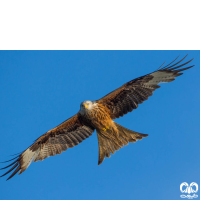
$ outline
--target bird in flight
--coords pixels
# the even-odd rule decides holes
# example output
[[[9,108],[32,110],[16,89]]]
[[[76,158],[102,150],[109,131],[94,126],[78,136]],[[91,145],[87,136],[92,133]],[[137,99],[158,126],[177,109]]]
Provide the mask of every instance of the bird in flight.
[[[130,142],[133,143],[149,135],[140,133],[128,129],[114,122],[113,119],[119,118],[137,108],[139,104],[148,99],[156,89],[161,87],[157,84],[170,82],[176,79],[175,77],[182,75],[182,71],[186,70],[194,66],[185,66],[193,60],[192,59],[182,64],[180,63],[186,58],[187,54],[185,57],[177,62],[177,58],[169,64],[163,67],[164,63],[155,71],[151,73],[132,80],[98,100],[94,101],[85,101],[81,103],[79,112],[56,127],[50,130],[35,140],[35,142],[18,156],[8,161],[15,160],[11,164],[1,169],[5,169],[11,167],[6,173],[1,176],[2,177],[12,172],[7,180],[13,177],[18,172],[20,174],[26,170],[32,161],[41,161],[50,156],[60,154],[64,151],[77,145],[90,136],[96,129],[99,148],[99,153],[98,164],[100,165],[106,157],[109,157],[122,147]]]

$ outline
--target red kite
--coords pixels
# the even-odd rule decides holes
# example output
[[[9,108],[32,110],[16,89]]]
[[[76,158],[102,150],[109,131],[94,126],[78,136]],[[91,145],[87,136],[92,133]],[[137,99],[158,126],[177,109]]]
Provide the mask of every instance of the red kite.
[[[102,163],[105,157],[110,157],[110,153],[114,154],[114,152],[130,142],[135,142],[149,135],[140,133],[127,129],[113,121],[113,119],[121,117],[136,108],[147,99],[153,94],[153,91],[161,87],[157,84],[169,82],[175,80],[175,77],[182,75],[182,71],[186,70],[194,66],[194,65],[183,68],[180,68],[191,62],[193,58],[187,62],[180,64],[185,58],[186,56],[184,58],[174,64],[177,58],[172,62],[164,67],[161,66],[159,69],[151,73],[132,80],[100,99],[95,101],[85,101],[81,103],[79,112],[56,127],[50,130],[36,140],[32,145],[19,155],[11,160],[16,160],[2,169],[12,166],[12,168],[0,177],[12,172],[12,173],[7,180],[13,177],[18,172],[20,174],[26,170],[32,161],[41,161],[50,156],[60,154],[64,151],[77,145],[90,136],[91,136],[95,129],[97,133],[99,148],[99,157],[98,164]]]

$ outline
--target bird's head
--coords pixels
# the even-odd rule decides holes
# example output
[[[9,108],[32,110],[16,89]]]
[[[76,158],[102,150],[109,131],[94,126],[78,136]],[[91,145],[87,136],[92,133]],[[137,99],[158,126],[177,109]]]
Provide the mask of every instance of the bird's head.
[[[92,109],[94,106],[94,102],[90,101],[85,101],[83,102],[82,102],[80,106],[80,110],[81,114],[83,114],[88,111]]]

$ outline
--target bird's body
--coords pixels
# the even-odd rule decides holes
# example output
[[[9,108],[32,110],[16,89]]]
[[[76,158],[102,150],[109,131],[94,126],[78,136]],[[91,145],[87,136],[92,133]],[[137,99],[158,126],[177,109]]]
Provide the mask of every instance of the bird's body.
[[[186,58],[185,57],[174,64],[175,60],[166,66],[146,75],[132,80],[126,83],[117,89],[100,99],[95,101],[85,101],[81,103],[79,112],[56,127],[50,130],[38,138],[32,145],[19,155],[11,160],[15,160],[11,164],[1,169],[5,169],[11,166],[11,169],[1,176],[4,176],[10,172],[13,171],[13,172],[8,179],[12,178],[18,171],[20,174],[27,169],[31,162],[41,161],[50,156],[53,156],[77,145],[90,136],[96,129],[99,146],[99,159],[98,164],[102,163],[105,157],[110,157],[111,153],[113,154],[122,147],[130,142],[135,142],[149,135],[136,132],[128,129],[114,122],[113,119],[121,117],[136,108],[144,101],[148,99],[159,86],[158,84],[175,80],[175,77],[182,75],[181,72],[194,66],[182,68],[181,67],[191,62],[192,60],[189,61],[180,65],[177,65]]]
[[[85,102],[81,103],[80,110],[78,114],[81,115],[82,120],[83,119],[87,121],[84,122],[87,123],[97,131],[98,140],[99,144],[99,159],[98,164],[102,163],[105,157],[110,157],[110,152],[113,153],[124,145],[127,145],[129,141],[130,142],[136,142],[138,138],[139,139],[143,139],[141,138],[144,137],[148,136],[147,134],[143,134],[132,131],[125,128],[116,123],[112,120],[110,110],[106,107],[101,104],[102,103],[98,103],[95,101],[83,101]]]
[[[81,110],[77,113],[82,116],[83,119],[91,125],[95,129],[100,129],[100,130],[113,125],[113,122],[109,114],[109,110],[105,107],[100,104],[99,104],[94,101],[85,101],[81,103],[80,109]]]

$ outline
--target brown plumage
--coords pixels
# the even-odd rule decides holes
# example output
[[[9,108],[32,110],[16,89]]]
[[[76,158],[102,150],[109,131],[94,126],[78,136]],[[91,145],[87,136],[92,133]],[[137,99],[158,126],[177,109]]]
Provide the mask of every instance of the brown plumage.
[[[18,156],[10,160],[15,160],[11,164],[1,169],[5,169],[11,166],[11,169],[1,176],[4,176],[12,171],[13,171],[7,180],[13,177],[18,172],[20,174],[26,170],[32,161],[41,161],[50,156],[53,156],[77,145],[90,136],[96,128],[99,146],[99,159],[98,164],[102,163],[105,157],[110,157],[111,153],[113,154],[122,147],[130,142],[135,142],[149,135],[132,131],[114,122],[113,119],[118,118],[137,108],[139,104],[148,99],[153,93],[153,91],[160,87],[158,84],[164,82],[170,82],[176,79],[174,78],[181,75],[181,72],[194,66],[190,66],[183,68],[182,67],[193,60],[189,61],[180,65],[177,65],[184,60],[186,56],[182,59],[173,65],[177,58],[172,62],[166,66],[157,70],[154,72],[132,80],[100,99],[96,101],[85,101],[81,103],[80,111],[75,115],[53,129],[50,130],[39,138],[28,148]]]

